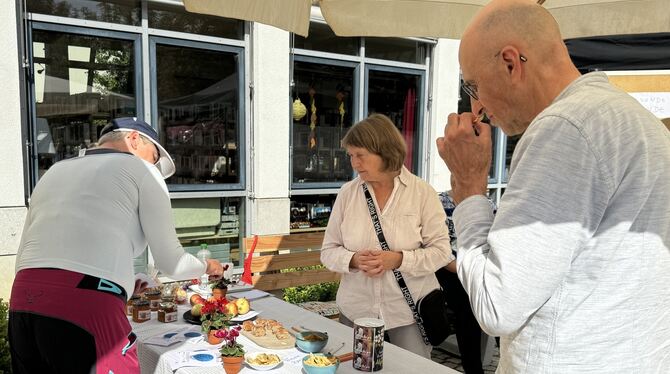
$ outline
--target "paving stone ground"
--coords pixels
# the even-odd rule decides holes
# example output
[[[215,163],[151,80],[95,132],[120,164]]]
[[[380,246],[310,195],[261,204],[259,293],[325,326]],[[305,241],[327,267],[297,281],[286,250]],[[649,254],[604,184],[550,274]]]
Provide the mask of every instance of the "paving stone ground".
[[[436,362],[458,371],[463,372],[463,368],[461,364],[461,361],[459,356],[451,353],[440,347],[435,347],[432,352],[432,360]],[[498,364],[499,358],[499,351],[497,347],[496,347],[490,363],[484,367],[484,373],[489,374],[494,374]]]

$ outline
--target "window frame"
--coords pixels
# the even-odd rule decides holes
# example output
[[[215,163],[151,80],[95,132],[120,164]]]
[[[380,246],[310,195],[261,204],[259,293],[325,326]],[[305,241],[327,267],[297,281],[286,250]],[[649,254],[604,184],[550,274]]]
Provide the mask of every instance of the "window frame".
[[[37,146],[36,136],[37,132],[37,108],[36,101],[35,80],[31,70],[34,65],[33,32],[35,30],[66,34],[97,37],[112,39],[118,39],[133,42],[134,64],[135,73],[134,82],[136,89],[136,94],[135,101],[137,118],[144,119],[144,105],[142,73],[141,35],[121,31],[117,31],[86,28],[78,26],[48,23],[37,21],[29,21],[28,45],[29,71],[29,76],[28,103],[29,107],[28,142],[28,163],[30,180],[29,188],[31,195],[39,179],[39,172]]]
[[[366,118],[371,113],[368,113],[369,100],[369,83],[371,71],[377,71],[417,76],[420,82],[417,86],[417,93],[420,99],[417,106],[419,113],[417,124],[415,126],[415,140],[416,149],[413,150],[416,156],[413,161],[414,174],[418,176],[423,175],[421,158],[425,149],[425,119],[427,111],[425,94],[426,90],[426,82],[428,74],[425,70],[420,70],[412,68],[391,66],[387,65],[381,65],[369,63],[365,65],[365,76],[364,80],[365,84],[364,91],[366,94],[363,101],[364,114],[362,118]]]
[[[358,103],[360,94],[358,90],[360,83],[360,64],[351,61],[341,60],[334,60],[313,56],[296,55],[291,62],[291,70],[293,71],[295,62],[299,62],[353,68],[353,87],[357,89],[353,93],[352,101],[354,105],[352,109],[352,124],[358,121],[359,111]],[[293,126],[291,126],[289,142],[290,146],[289,155],[289,174],[290,190],[313,190],[339,188],[346,183],[345,181],[335,182],[317,182],[297,183],[293,181],[293,172],[294,154],[293,147],[294,135]],[[294,89],[293,76],[291,78],[291,89]],[[292,104],[293,99],[289,100]],[[292,105],[290,110],[292,111]]]
[[[245,190],[246,186],[246,123],[245,112],[246,108],[244,82],[245,78],[245,53],[243,47],[226,45],[215,44],[190,40],[174,39],[161,36],[149,35],[150,88],[151,108],[151,118],[158,119],[156,50],[158,45],[164,45],[231,53],[236,54],[237,62],[239,91],[238,89],[238,110],[237,119],[239,127],[237,136],[240,165],[238,171],[240,178],[240,182],[227,184],[222,183],[212,184],[168,184],[168,191],[173,192],[228,191],[240,191]]]

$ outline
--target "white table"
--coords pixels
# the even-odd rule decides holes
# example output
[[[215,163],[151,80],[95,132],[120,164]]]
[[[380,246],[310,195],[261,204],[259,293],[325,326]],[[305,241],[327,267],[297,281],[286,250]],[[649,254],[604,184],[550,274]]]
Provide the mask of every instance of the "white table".
[[[253,309],[261,312],[261,318],[277,319],[288,328],[292,326],[303,326],[310,329],[329,332],[329,343],[323,351],[333,350],[345,343],[344,347],[336,353],[338,355],[351,352],[353,348],[353,330],[349,327],[273,297],[269,296],[251,302]],[[186,306],[181,306],[179,310],[179,322],[164,323],[158,322],[154,311],[151,321],[138,324],[132,323],[134,332],[138,335],[138,353],[142,373],[173,374],[164,354],[176,350],[193,350],[199,348],[210,349],[214,347],[206,342],[198,343],[178,343],[168,347],[144,344],[147,339],[153,336],[161,335],[179,328],[189,326],[182,318],[183,312],[190,309]],[[404,374],[416,372],[421,373],[435,373],[458,374],[458,372],[405,350],[387,342],[384,346],[384,359],[382,372]],[[190,373],[197,374],[219,374],[224,372],[222,366],[201,368],[187,367],[178,369],[173,373],[182,374]],[[301,369],[285,364],[270,372],[287,374],[298,373],[304,373]],[[351,360],[340,364],[337,373],[350,373],[361,374],[362,372],[354,369]],[[252,343],[245,343],[246,352],[264,351],[268,350],[256,346]],[[259,373],[245,365],[240,374]]]

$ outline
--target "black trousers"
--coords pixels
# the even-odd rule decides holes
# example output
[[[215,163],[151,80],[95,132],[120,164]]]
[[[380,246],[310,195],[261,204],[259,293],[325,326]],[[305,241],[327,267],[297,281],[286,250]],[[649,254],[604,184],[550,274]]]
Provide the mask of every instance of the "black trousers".
[[[12,367],[14,374],[52,373],[57,374],[86,374],[95,372],[96,356],[94,337],[82,328],[69,322],[31,313],[10,311],[8,332],[11,343]]]
[[[456,274],[442,268],[436,272],[436,276],[444,292],[448,307],[454,312],[455,318],[454,325],[463,368],[466,374],[483,374],[481,355],[481,341],[482,331],[476,319],[473,314],[467,294]]]

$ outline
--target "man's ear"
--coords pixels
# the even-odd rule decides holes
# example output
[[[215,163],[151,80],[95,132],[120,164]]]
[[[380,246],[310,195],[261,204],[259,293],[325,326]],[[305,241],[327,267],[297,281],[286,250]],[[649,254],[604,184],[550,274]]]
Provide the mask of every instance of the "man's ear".
[[[521,56],[519,52],[515,47],[511,46],[506,46],[501,49],[500,55],[502,59],[505,64],[507,71],[510,75],[517,71],[520,66],[521,62]]]
[[[137,149],[137,143],[140,139],[139,138],[140,134],[136,131],[131,131],[127,137],[129,138],[130,142],[130,147],[133,149]]]

